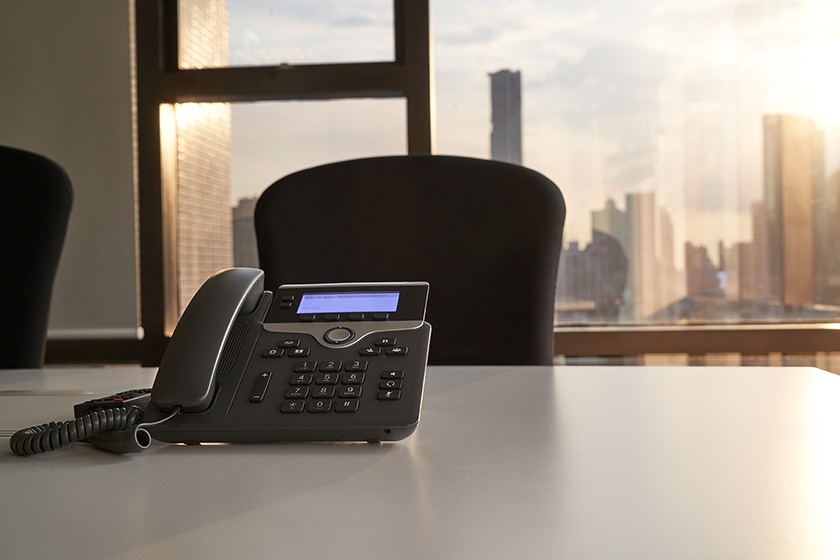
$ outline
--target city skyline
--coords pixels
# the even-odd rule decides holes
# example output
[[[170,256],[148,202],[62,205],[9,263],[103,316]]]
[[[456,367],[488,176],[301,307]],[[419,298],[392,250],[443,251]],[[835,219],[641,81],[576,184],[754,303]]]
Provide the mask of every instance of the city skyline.
[[[562,188],[570,207],[586,210],[569,216],[567,230],[572,238],[586,242],[590,236],[586,215],[610,196],[621,202],[626,193],[652,190],[673,218],[676,240],[711,245],[708,231],[723,229],[728,244],[749,238],[751,204],[761,193],[761,117],[766,114],[796,114],[812,118],[825,132],[827,145],[840,147],[840,79],[827,69],[840,50],[840,6],[824,0],[804,0],[784,4],[693,1],[665,6],[648,0],[629,5],[611,0],[595,4],[575,0],[561,5],[545,0],[513,5],[495,0],[483,3],[434,4],[436,153],[486,157],[492,110],[485,74],[509,67],[522,72],[523,164],[547,175]],[[252,196],[282,175],[326,161],[371,155],[405,153],[404,103],[400,100],[233,104],[233,198]],[[319,1],[270,11],[263,2],[249,1],[231,4],[231,56],[248,54],[250,64],[333,62],[337,60],[390,60],[391,2],[355,0],[349,5]],[[840,149],[827,150],[826,168],[840,167]],[[274,24],[285,23],[285,33],[271,33]],[[261,125],[273,132],[250,138]],[[327,36],[334,31],[328,42],[309,38]],[[313,18],[313,11],[329,16]]]
[[[769,114],[763,118],[764,172],[763,196],[751,204],[751,236],[746,240],[728,244],[721,238],[710,246],[686,241],[679,245],[675,238],[673,220],[666,209],[657,203],[655,192],[626,193],[621,208],[612,197],[590,213],[591,240],[587,245],[567,237],[558,272],[557,317],[562,322],[598,321],[613,322],[680,321],[711,313],[719,320],[734,320],[748,313],[756,320],[780,318],[792,308],[798,314],[822,315],[815,305],[825,307],[827,313],[840,312],[840,250],[830,234],[840,232],[840,171],[827,178],[822,172],[825,155],[824,137],[809,118]],[[257,266],[253,232],[253,209],[257,198],[242,198],[233,210],[235,265]]]
[[[840,220],[840,170],[827,178],[824,173],[825,139],[811,119],[787,115],[767,115],[763,118],[764,172],[763,197],[752,204],[752,235],[748,240],[727,244],[721,238],[713,246],[684,242],[681,268],[672,257],[674,250],[672,223],[666,210],[657,206],[654,192],[626,194],[625,210],[619,209],[613,199],[606,200],[603,208],[591,213],[593,241],[584,248],[572,239],[562,255],[558,283],[557,318],[562,322],[623,321],[628,322],[702,320],[755,320],[829,318],[840,312],[840,252],[835,238]],[[620,297],[616,297],[617,286],[622,286]]]
[[[604,211],[609,200],[615,215],[609,231],[621,231],[621,218],[636,223],[635,234],[624,233],[646,251],[631,248],[624,306],[638,307],[632,317],[648,316],[664,297],[667,282],[685,285],[685,291],[708,291],[711,275],[695,289],[674,275],[688,274],[688,261],[719,267],[714,275],[723,294],[775,292],[741,271],[748,261],[770,273],[779,267],[761,258],[755,246],[758,229],[772,236],[775,225],[755,203],[767,199],[764,117],[768,115],[797,115],[812,122],[823,136],[822,174],[825,179],[840,167],[839,82],[826,66],[840,50],[840,8],[822,0],[801,0],[779,6],[770,2],[691,2],[668,6],[646,1],[628,7],[609,1],[594,5],[575,1],[562,5],[539,1],[516,7],[492,0],[480,6],[467,1],[456,14],[448,4],[435,7],[436,153],[488,157],[487,140],[493,132],[492,94],[486,75],[515,67],[521,74],[522,163],[554,179],[567,200],[566,249],[581,249],[604,239],[593,234],[593,214]],[[324,162],[373,155],[405,153],[404,99],[230,104],[231,201],[255,196],[280,176]],[[229,64],[239,64],[237,50],[247,49],[252,64],[293,63],[327,63],[342,39],[367,43],[350,59],[388,59],[389,43],[370,49],[391,25],[389,2],[360,0],[351,9],[327,2],[283,7],[281,20],[292,27],[290,33],[272,34],[268,19],[250,28],[231,5]],[[269,3],[236,2],[253,21]],[[307,38],[330,29],[341,39],[313,45]],[[818,269],[812,273],[827,286],[835,271]],[[331,16],[313,18],[311,9]],[[309,17],[318,29],[305,27]],[[821,222],[825,232],[835,226]]]

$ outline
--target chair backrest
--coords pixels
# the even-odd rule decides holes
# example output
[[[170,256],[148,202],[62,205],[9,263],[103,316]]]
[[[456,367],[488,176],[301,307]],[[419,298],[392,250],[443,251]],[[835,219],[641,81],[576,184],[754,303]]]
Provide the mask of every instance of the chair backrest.
[[[259,256],[269,289],[287,283],[374,281],[427,281],[430,285],[427,319],[433,328],[429,364],[551,364],[552,354],[555,285],[565,217],[565,202],[559,188],[544,176],[525,167],[494,161],[462,157],[417,155],[368,158],[329,164],[290,174],[271,185],[260,197],[254,214]]]
[[[0,368],[40,367],[43,363],[48,317],[54,280],[66,233],[73,197],[71,182],[62,167],[45,157],[26,151],[0,146]]]

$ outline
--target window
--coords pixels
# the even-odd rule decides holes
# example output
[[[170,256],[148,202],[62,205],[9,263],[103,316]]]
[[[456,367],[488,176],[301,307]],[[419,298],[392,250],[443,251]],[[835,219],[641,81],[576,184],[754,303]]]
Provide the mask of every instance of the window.
[[[560,324],[624,323],[653,324],[764,321],[835,320],[840,314],[840,255],[831,230],[838,221],[840,83],[829,62],[840,56],[840,9],[834,1],[816,0],[784,4],[773,2],[642,2],[532,3],[484,2],[435,5],[439,151],[506,159],[493,136],[511,120],[522,121],[517,159],[551,177],[562,188],[569,206],[556,316]]]
[[[734,345],[732,340],[747,335],[769,350],[777,341],[766,325],[836,322],[840,314],[840,249],[837,245],[840,206],[840,83],[829,62],[840,56],[840,6],[827,0],[792,2],[612,2],[436,3],[434,15],[437,99],[437,151],[518,161],[549,176],[561,187],[569,207],[557,297],[558,347],[587,353],[640,352],[660,345],[668,350]],[[696,327],[679,332],[673,325]]]
[[[829,0],[686,3],[636,2],[476,2],[436,3],[431,27],[427,1],[395,0],[389,15],[379,2],[357,2],[351,11],[345,5],[307,2],[270,9],[276,5],[218,0],[213,19],[227,7],[228,27],[226,54],[208,54],[208,62],[179,60],[176,45],[185,53],[186,0],[182,1],[180,39],[170,23],[179,17],[176,2],[163,1],[163,29],[157,29],[155,7],[138,5],[138,29],[158,30],[164,67],[152,70],[154,53],[137,54],[141,77],[152,75],[151,85],[140,87],[141,107],[177,104],[224,103],[230,119],[230,201],[236,208],[242,169],[256,173],[262,165],[236,155],[238,137],[248,119],[292,118],[311,108],[337,107],[324,126],[337,126],[343,117],[376,110],[387,141],[377,146],[304,144],[306,153],[324,154],[310,161],[297,156],[245,181],[259,190],[294,166],[368,154],[432,151],[432,93],[436,91],[435,152],[518,161],[547,175],[561,187],[569,207],[557,298],[558,351],[597,356],[646,352],[732,352],[757,353],[840,349],[840,341],[824,326],[840,317],[840,219],[840,83],[830,65],[840,54],[840,9]],[[265,23],[303,28],[297,8],[311,9],[309,20],[320,30],[329,23],[341,44],[355,47],[320,49],[321,41],[279,32],[276,44]],[[158,266],[143,266],[153,278],[163,278],[157,303],[171,301],[173,267],[164,242]],[[152,140],[145,148],[148,174],[158,160]],[[290,128],[278,125],[271,138],[281,146]],[[435,56],[430,60],[429,29],[434,29]],[[164,174],[161,189],[165,202],[170,191]],[[175,227],[163,218],[163,238]],[[379,32],[393,25],[393,42]],[[189,0],[207,10],[209,0]],[[435,90],[429,74],[434,61]]]
[[[179,45],[182,53],[198,48],[199,56],[182,56],[179,68],[240,67],[384,61],[394,61],[393,4],[390,0],[298,0],[279,2],[275,0],[180,0],[179,5]],[[219,43],[224,43],[224,49],[213,49]]]
[[[255,198],[275,180],[292,171],[327,162],[356,157],[405,152],[403,116],[397,113],[402,101],[357,99],[314,102],[289,101],[275,102],[268,109],[265,103],[188,103],[176,105],[178,156],[178,239],[177,262],[179,311],[183,311],[203,282],[216,271],[235,265],[257,266],[255,239],[250,233]],[[178,67],[188,69],[234,66],[347,61],[366,55],[387,60],[394,60],[392,9],[388,2],[363,0],[352,2],[252,2],[217,0],[180,0],[178,16]]]
[[[257,265],[251,224],[256,196],[274,181],[289,172],[326,162],[372,155],[431,152],[431,84],[427,3],[377,0],[278,2],[223,0],[166,0],[136,5],[137,35],[145,47],[137,52],[138,84],[138,118],[142,307],[147,363],[156,362],[181,312],[205,279],[221,268],[236,265]]]

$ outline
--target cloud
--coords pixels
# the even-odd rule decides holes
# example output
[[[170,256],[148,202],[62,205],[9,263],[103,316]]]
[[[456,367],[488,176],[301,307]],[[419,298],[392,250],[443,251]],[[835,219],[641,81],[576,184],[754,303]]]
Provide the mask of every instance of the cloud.
[[[286,62],[294,64],[392,60],[394,56],[392,3],[387,0],[357,0],[353,2],[343,2],[339,0],[308,0],[304,2],[275,4],[263,1],[245,0],[230,6],[229,13],[231,64],[259,65]]]
[[[480,48],[488,44],[495,44],[503,35],[509,31],[509,28],[501,25],[480,25],[478,26],[463,26],[448,31],[437,36],[436,44],[442,45],[444,47],[459,47]]]
[[[590,129],[595,123],[606,150],[604,159],[606,184],[616,187],[637,185],[654,173],[656,160],[656,142],[660,105],[659,86],[670,74],[670,60],[666,53],[634,44],[622,43],[605,43],[590,47],[579,61],[559,63],[540,89],[552,91],[565,121],[573,129]]]

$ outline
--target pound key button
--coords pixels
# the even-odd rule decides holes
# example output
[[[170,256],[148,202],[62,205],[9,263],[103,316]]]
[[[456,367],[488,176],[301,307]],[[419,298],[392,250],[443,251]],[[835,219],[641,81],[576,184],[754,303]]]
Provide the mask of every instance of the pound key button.
[[[358,399],[347,399],[335,402],[335,412],[344,413],[350,413],[357,412],[359,408],[359,403]]]

